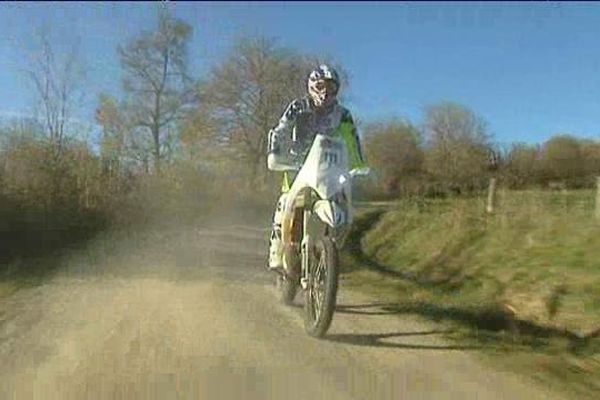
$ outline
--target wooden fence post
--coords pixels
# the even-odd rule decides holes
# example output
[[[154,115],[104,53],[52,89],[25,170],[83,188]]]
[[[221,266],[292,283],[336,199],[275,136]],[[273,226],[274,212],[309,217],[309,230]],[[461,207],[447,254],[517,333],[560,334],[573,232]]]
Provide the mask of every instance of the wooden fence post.
[[[496,179],[497,178],[494,177],[490,178],[488,192],[487,205],[486,209],[487,213],[493,213],[495,207],[496,199]]]

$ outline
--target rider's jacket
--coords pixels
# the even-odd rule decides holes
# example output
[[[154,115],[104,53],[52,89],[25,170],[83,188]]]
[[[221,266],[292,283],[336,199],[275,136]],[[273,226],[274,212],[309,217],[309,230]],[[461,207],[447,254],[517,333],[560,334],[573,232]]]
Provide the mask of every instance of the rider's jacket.
[[[316,109],[312,107],[308,98],[304,97],[292,101],[287,107],[276,127],[270,130],[268,139],[268,153],[279,154],[287,148],[291,148],[302,160],[307,155],[316,134],[342,137],[347,147],[351,169],[366,167],[357,130],[352,117],[350,111],[335,101],[325,109]]]

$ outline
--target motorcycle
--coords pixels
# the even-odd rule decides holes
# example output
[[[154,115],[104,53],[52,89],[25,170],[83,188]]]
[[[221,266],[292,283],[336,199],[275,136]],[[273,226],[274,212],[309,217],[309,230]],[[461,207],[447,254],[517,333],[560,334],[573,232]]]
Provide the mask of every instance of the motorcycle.
[[[282,302],[289,305],[294,301],[298,288],[302,289],[304,296],[304,329],[311,337],[324,337],[331,324],[336,305],[339,270],[339,253],[347,237],[352,221],[352,201],[351,184],[354,177],[369,175],[369,168],[349,170],[348,153],[343,139],[317,134],[304,162],[282,162],[269,155],[268,166],[270,170],[298,172],[291,186],[278,205],[275,219],[281,222],[281,238],[283,249],[283,270],[278,270],[277,287]]]

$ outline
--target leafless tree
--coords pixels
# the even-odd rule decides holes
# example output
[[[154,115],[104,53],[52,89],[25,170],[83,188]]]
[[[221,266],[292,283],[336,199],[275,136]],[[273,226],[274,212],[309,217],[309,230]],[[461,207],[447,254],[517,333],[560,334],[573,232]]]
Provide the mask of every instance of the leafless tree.
[[[33,53],[25,70],[28,77],[34,86],[40,114],[48,138],[53,148],[54,158],[59,159],[63,150],[67,134],[67,128],[77,95],[81,93],[81,87],[83,76],[83,68],[78,57],[78,48],[77,44],[72,45],[70,51],[63,55],[57,53],[51,39],[51,31],[43,27],[36,34],[37,48]]]
[[[385,195],[396,195],[405,190],[419,178],[422,172],[423,162],[423,151],[421,147],[421,134],[415,127],[405,121],[393,120],[368,125],[365,130],[364,140],[365,154],[368,161],[377,173],[379,184]]]
[[[222,63],[213,69],[201,89],[201,103],[203,107],[208,107],[212,116],[219,122],[219,139],[216,143],[234,153],[236,158],[244,162],[251,171],[253,178],[263,178],[265,171],[265,160],[268,132],[277,122],[288,103],[292,100],[305,94],[306,78],[317,59],[293,52],[277,45],[275,41],[263,37],[239,38],[233,48],[230,56]]]
[[[563,184],[570,186],[578,186],[579,182],[583,177],[586,171],[586,165],[584,155],[581,150],[581,143],[579,139],[571,135],[561,134],[563,135],[555,135],[546,141],[541,148],[540,157],[539,177],[542,183],[547,184],[551,182],[563,182]]]
[[[124,47],[119,46],[118,55],[125,74],[123,85],[126,94],[124,109],[131,124],[131,133],[136,138],[131,138],[131,142],[135,147],[144,148],[144,141],[138,138],[149,132],[155,171],[160,171],[161,160],[169,153],[169,144],[173,137],[173,128],[181,119],[187,107],[195,102],[195,84],[188,74],[187,45],[193,29],[186,23],[171,16],[166,12],[159,12],[157,27],[152,31],[143,32]]]
[[[537,160],[539,152],[538,146],[530,145],[523,143],[513,143],[510,148],[506,157],[506,161],[502,171],[502,175],[509,188],[523,188],[535,183],[538,170]]]
[[[427,107],[425,111],[425,121],[424,127],[427,143],[425,162],[427,170],[444,185],[449,188],[451,187],[457,190],[473,188],[484,181],[485,173],[489,167],[490,137],[487,131],[486,125],[482,118],[466,107],[455,103],[445,102]]]

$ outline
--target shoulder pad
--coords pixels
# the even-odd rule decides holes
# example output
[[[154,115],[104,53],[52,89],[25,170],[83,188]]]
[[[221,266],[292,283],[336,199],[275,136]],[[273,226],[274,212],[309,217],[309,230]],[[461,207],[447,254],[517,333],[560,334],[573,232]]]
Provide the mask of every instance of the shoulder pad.
[[[346,108],[340,105],[341,111],[341,122],[348,122],[353,124],[354,123],[352,115],[350,111]]]

